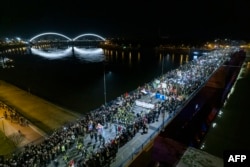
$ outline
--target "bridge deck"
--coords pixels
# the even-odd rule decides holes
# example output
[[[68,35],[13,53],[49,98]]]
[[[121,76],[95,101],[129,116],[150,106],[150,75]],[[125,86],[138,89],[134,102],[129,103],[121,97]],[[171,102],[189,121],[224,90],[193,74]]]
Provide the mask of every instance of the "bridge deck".
[[[190,101],[206,84],[206,83],[217,69],[221,66],[224,62],[216,61],[222,63],[222,64],[219,64],[211,74],[206,75],[206,78],[202,78],[202,82],[196,90],[189,94],[185,101],[183,101],[182,105],[178,107],[172,112],[164,112],[165,114],[160,115],[158,121],[149,124],[147,133],[143,133],[143,135],[140,133],[136,133],[134,137],[127,141],[123,146],[119,147],[118,151],[114,159],[110,165],[112,167],[120,167],[127,166],[140,154],[143,149],[147,148],[147,145],[151,143],[164,127],[168,125]],[[114,123],[108,123],[108,128],[103,128],[103,136],[105,140],[103,141],[92,139],[89,134],[82,138],[84,143],[85,150],[88,150],[90,152],[95,152],[97,149],[102,147],[102,143],[113,139],[117,137],[117,128],[114,128],[118,125]],[[82,154],[80,154],[76,147],[74,142],[74,146],[67,150],[68,160],[74,159],[75,161],[83,159]],[[154,92],[142,96],[139,100],[141,102],[145,102],[146,104],[155,104],[161,101],[155,98],[154,93],[157,93],[157,88]],[[145,109],[145,107],[140,106],[133,104],[130,111],[136,114],[142,112],[148,112],[149,109]],[[60,162],[60,166],[66,165],[63,159],[65,157],[61,155],[57,158]],[[48,166],[54,166],[52,161]],[[150,107],[150,105],[147,105],[146,107]],[[141,128],[139,132],[142,132]]]

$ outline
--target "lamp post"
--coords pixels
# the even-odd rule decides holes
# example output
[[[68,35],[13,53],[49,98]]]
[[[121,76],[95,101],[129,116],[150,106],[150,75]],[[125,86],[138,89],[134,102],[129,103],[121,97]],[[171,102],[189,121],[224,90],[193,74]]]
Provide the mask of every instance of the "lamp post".
[[[106,82],[105,69],[105,62],[104,64],[104,104],[106,107]]]
[[[162,55],[162,74],[161,74],[163,77],[164,64],[164,55]]]

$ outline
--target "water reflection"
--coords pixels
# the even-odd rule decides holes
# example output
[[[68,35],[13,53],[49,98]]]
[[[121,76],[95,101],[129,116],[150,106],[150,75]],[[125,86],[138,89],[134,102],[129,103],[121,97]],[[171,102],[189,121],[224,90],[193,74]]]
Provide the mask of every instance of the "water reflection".
[[[99,48],[82,48],[74,47],[74,50],[75,56],[81,60],[87,61],[90,62],[101,62],[105,60],[105,57],[103,49]]]
[[[140,62],[141,56],[140,52],[138,52],[138,62]]]
[[[167,61],[169,61],[169,59],[170,55],[168,53],[167,55]]]
[[[122,60],[124,60],[124,52],[122,52]]]
[[[14,67],[13,62],[13,60],[6,57],[0,57],[0,67],[3,68],[13,68]]]
[[[137,59],[137,63],[141,61],[141,53],[139,52],[134,52],[128,51],[130,52],[122,51],[120,52],[116,50],[110,50],[99,48],[84,48],[74,47],[70,47],[66,49],[51,48],[46,50],[31,48],[32,55],[36,55],[44,57],[48,59],[60,59],[69,56],[75,56],[78,60],[88,62],[101,62],[105,60],[105,58],[111,62],[115,62],[120,61],[124,63],[129,63],[127,64],[131,67],[135,60]],[[168,53],[165,54],[159,53],[159,65],[163,67],[164,66],[166,65],[175,63],[175,61],[178,61],[178,64],[181,65],[188,62],[189,60],[189,55],[180,54],[176,55],[173,53],[170,54]],[[166,60],[164,60],[165,58],[166,56]]]
[[[130,51],[123,51],[117,52],[119,51],[112,51],[104,50],[105,55],[106,59],[110,62],[108,63],[115,63],[128,64],[129,67],[131,67],[135,65],[140,63],[141,59],[141,54],[140,52]]]
[[[103,97],[103,61],[106,61],[106,71],[112,71],[112,77],[106,74],[107,90],[107,101],[112,100],[126,91],[130,91],[160,75],[176,68],[180,65],[180,53],[170,53],[166,52],[161,54],[157,53],[153,49],[137,50],[118,50],[95,48],[71,47],[63,48],[55,47],[57,48],[41,49],[36,49],[32,48],[32,52],[19,52],[23,56],[18,56],[12,53],[8,54],[13,61],[15,66],[14,70],[0,70],[0,74],[1,78],[11,83],[14,83],[24,89],[30,88],[30,90],[51,101],[77,112],[82,113],[103,104],[103,98],[95,98],[98,97]],[[188,59],[184,55],[183,62]],[[190,60],[194,57],[190,54]],[[40,59],[44,59],[42,64]],[[54,59],[53,62],[49,60]]]
[[[161,66],[162,70],[161,68],[162,74],[165,73],[165,69],[166,69],[173,64],[176,63],[180,65],[182,65],[188,62],[189,60],[189,54],[185,55],[181,53],[176,54],[172,53],[170,56],[170,53],[159,53],[158,55],[157,53],[158,59],[158,65]]]
[[[74,47],[72,48],[70,47],[66,49],[61,49],[55,48],[57,49],[52,48],[44,50],[33,48],[31,48],[31,52],[33,55],[37,55],[48,59],[59,59],[67,57],[72,56],[74,50],[74,56],[78,58],[79,60],[83,60],[89,62],[102,62],[105,58],[103,49],[99,48],[82,48]]]
[[[72,55],[72,48],[68,48],[64,50],[61,50],[57,48],[58,49],[52,49],[54,48],[50,49],[44,50],[39,49],[31,48],[31,52],[33,55],[37,55],[48,59],[58,59]]]
[[[189,61],[189,55],[186,55],[186,61],[185,59],[186,63]]]
[[[132,57],[131,52],[129,52],[129,64],[130,68],[132,64],[131,58],[132,59],[131,57],[131,55]]]
[[[183,54],[181,54],[180,57],[180,65],[184,64],[183,63]]]

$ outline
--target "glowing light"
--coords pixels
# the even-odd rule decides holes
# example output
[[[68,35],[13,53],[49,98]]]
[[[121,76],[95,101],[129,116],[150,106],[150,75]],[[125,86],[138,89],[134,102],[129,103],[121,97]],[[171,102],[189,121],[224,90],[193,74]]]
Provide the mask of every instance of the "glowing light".
[[[63,37],[71,41],[72,39],[62,34],[53,32],[45,32],[47,33],[42,33],[37,35],[33,37],[29,40],[30,42],[39,37],[47,35],[55,35]]]
[[[140,52],[138,52],[138,61],[140,61],[141,55],[140,57]]]
[[[74,47],[75,52],[77,52],[83,54],[103,54],[103,49],[99,48],[92,48],[88,49],[82,48]]]
[[[181,54],[180,57],[180,65],[184,64],[183,63],[183,54]]]
[[[99,48],[89,48],[91,49],[82,48],[74,47],[75,57],[76,55],[79,59],[91,62],[100,62],[104,60],[105,58],[103,49]]]
[[[31,48],[31,52],[36,55],[50,59],[55,59],[62,58],[68,56],[72,54],[72,48],[69,48],[65,50],[62,50],[58,51],[58,48],[56,51],[48,52],[33,48]]]
[[[124,52],[122,52],[122,59],[124,59]]]
[[[99,38],[104,41],[106,40],[106,39],[99,35],[91,33],[85,33],[87,34],[82,34],[74,38],[73,37],[73,41],[74,41],[82,37],[87,36],[94,36]]]
[[[47,33],[42,33],[37,35],[33,37],[29,40],[30,42],[37,38],[42,37],[40,36],[51,35],[55,35],[63,37],[71,41],[73,40],[74,41],[78,39],[79,38],[86,36],[93,36],[98,38],[102,40],[103,41],[107,40],[103,37],[97,34],[92,33],[88,33],[82,34],[78,36],[73,39],[72,39],[65,35],[59,33],[53,32],[45,32]]]
[[[217,124],[215,122],[214,124],[213,122],[212,127],[215,128]]]
[[[225,101],[223,106],[226,106],[227,105],[227,101]]]
[[[189,59],[189,55],[186,55],[186,61],[187,63]]]
[[[205,147],[205,143],[203,143],[200,148],[200,149],[204,149]]]
[[[222,117],[223,112],[220,110],[218,116],[218,117]]]
[[[175,56],[176,55],[172,54],[172,62],[174,62]]]
[[[132,57],[131,52],[129,52],[129,65],[133,64],[132,63],[131,59]]]

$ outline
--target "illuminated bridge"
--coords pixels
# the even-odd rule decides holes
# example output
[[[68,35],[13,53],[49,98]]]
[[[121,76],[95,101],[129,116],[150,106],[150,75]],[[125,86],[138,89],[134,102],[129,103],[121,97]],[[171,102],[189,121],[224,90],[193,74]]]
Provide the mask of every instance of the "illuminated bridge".
[[[38,49],[45,48],[67,48],[72,47],[72,50],[74,49],[73,47],[85,47],[87,48],[100,47],[100,45],[105,43],[106,39],[103,37],[97,34],[91,33],[84,33],[72,38],[63,34],[55,32],[44,32],[46,33],[41,33],[36,35],[32,37],[28,40],[24,40],[16,41],[10,43],[2,44],[0,46],[0,53],[6,55],[7,55],[16,50],[21,52],[26,50],[26,49],[30,50],[32,48]]]
[[[81,34],[73,38],[67,36],[63,34],[54,32],[44,32],[46,33],[41,33],[37,35],[36,35],[29,40],[30,47],[34,47],[37,48],[47,46],[53,47],[54,46],[89,46],[87,47],[94,46],[98,46],[101,42],[105,42],[106,40],[105,38],[97,34],[91,33],[87,33]]]

